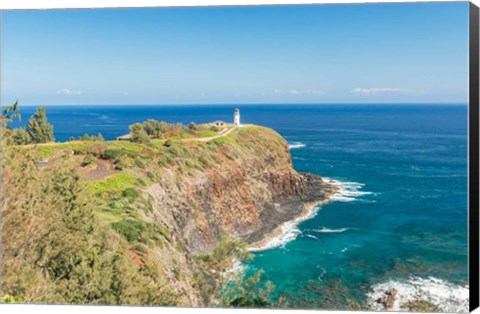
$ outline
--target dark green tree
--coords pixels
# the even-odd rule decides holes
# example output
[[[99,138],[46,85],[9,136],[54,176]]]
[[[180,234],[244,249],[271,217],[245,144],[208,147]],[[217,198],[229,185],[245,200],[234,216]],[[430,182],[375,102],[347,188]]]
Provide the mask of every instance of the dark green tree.
[[[128,128],[130,128],[131,138],[133,142],[142,143],[149,143],[150,141],[149,137],[142,124],[138,123],[135,123]]]
[[[46,111],[45,107],[40,107],[28,121],[27,126],[28,124],[28,131],[33,143],[39,143],[54,142],[53,130],[53,126],[47,121]]]

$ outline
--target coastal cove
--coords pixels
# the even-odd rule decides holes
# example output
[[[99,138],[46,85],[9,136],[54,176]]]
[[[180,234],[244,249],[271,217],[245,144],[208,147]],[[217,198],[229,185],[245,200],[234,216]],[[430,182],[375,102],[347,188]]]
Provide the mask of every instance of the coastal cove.
[[[251,250],[255,257],[242,265],[250,273],[263,268],[265,278],[276,286],[272,299],[285,299],[290,307],[342,309],[348,308],[348,299],[379,310],[375,301],[388,289],[396,288],[403,303],[397,302],[394,309],[401,310],[416,294],[434,304],[442,304],[444,311],[462,311],[468,307],[467,230],[467,107],[463,105],[237,105],[242,113],[242,123],[261,125],[274,129],[288,141],[294,167],[297,172],[317,174],[340,188],[320,203],[308,204],[276,230],[271,230],[266,240],[253,236]],[[233,106],[138,106],[47,106],[48,118],[53,125],[56,140],[62,142],[73,136],[101,133],[107,141],[128,132],[128,125],[152,118],[173,123],[205,123],[217,120],[231,121]],[[20,112],[25,116],[31,115],[35,108],[23,107]]]

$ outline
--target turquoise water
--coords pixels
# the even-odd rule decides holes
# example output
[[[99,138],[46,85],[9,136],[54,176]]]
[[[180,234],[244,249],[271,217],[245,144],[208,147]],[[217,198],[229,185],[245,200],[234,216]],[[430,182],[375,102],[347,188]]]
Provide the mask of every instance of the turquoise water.
[[[290,142],[294,166],[297,171],[314,173],[340,182],[344,190],[333,202],[320,208],[315,217],[287,230],[287,238],[294,239],[277,247],[255,253],[254,259],[246,265],[249,273],[262,268],[265,272],[264,279],[272,281],[276,287],[274,299],[282,296],[291,307],[346,308],[348,299],[364,302],[368,301],[367,293],[378,293],[379,288],[396,287],[405,295],[415,292],[416,284],[429,300],[446,303],[454,303],[449,296],[464,300],[468,276],[467,267],[467,106],[463,105],[269,105],[239,106],[243,123],[255,123],[272,127]],[[48,107],[47,114],[54,127],[57,140],[66,140],[70,135],[95,134],[100,132],[108,139],[127,133],[129,124],[153,118],[170,122],[206,122],[216,120],[232,121],[234,106],[126,106],[122,107],[102,106],[79,107]],[[23,108],[24,122],[34,108]],[[458,306],[446,309],[454,310],[463,309],[465,302]],[[447,297],[438,296],[439,292],[447,292]]]
[[[277,294],[286,298],[290,305],[300,307],[345,308],[348,297],[362,303],[368,300],[366,295],[378,284],[393,280],[391,287],[396,287],[414,277],[443,279],[443,290],[453,289],[447,283],[465,287],[467,279],[467,116],[466,107],[417,107],[397,106],[389,107],[361,106],[310,110],[300,118],[289,114],[290,126],[286,122],[277,128],[292,145],[291,151],[295,168],[299,171],[311,172],[342,182],[346,193],[335,201],[320,208],[315,217],[298,225],[290,234],[297,234],[295,240],[274,249],[256,253],[253,261],[247,265],[250,270],[265,269],[265,277],[276,285]],[[425,282],[422,290],[429,290],[431,282]],[[425,298],[436,298],[430,295]]]

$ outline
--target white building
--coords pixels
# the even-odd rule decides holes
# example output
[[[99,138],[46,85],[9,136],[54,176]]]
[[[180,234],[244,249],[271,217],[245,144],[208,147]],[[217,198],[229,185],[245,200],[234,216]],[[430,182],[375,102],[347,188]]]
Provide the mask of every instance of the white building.
[[[235,126],[239,126],[240,124],[240,112],[238,108],[235,108],[234,113],[234,124]]]

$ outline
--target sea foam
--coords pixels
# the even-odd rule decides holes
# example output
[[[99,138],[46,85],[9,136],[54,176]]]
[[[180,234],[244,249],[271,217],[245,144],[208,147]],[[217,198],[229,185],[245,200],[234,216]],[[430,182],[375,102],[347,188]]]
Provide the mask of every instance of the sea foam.
[[[250,247],[248,251],[255,252],[263,251],[279,247],[284,247],[287,243],[296,239],[302,233],[298,226],[301,222],[314,218],[321,206],[316,206],[309,209],[307,214],[290,221],[286,222],[280,227],[281,231],[279,235],[271,239],[260,247]],[[365,185],[357,182],[343,182],[327,178],[323,179],[337,185],[339,188],[339,192],[332,196],[331,201],[351,202],[357,200],[358,197],[375,193],[370,192],[358,191]],[[314,231],[324,233],[345,232],[348,228],[333,229],[323,228]]]
[[[386,291],[393,288],[397,290],[396,300],[391,311],[408,311],[402,306],[410,301],[421,300],[429,302],[437,306],[441,312],[457,312],[466,313],[469,309],[469,287],[457,285],[434,277],[425,278],[413,277],[404,281],[398,281],[392,280],[374,285],[372,288],[373,291],[367,294],[369,306],[374,310],[384,310],[383,306],[376,301],[384,295]]]
[[[289,242],[295,240],[302,232],[298,229],[298,224],[306,220],[311,219],[316,216],[320,207],[318,206],[314,206],[308,210],[307,214],[290,221],[288,221],[281,225],[281,231],[280,235],[271,239],[261,247],[254,247],[248,249],[252,252],[257,252],[285,246]]]
[[[357,201],[359,197],[367,195],[375,195],[375,193],[366,191],[360,191],[366,184],[355,182],[344,182],[327,178],[323,178],[326,180],[335,184],[339,187],[339,192],[332,196],[332,201],[349,202]]]
[[[289,149],[295,149],[305,147],[306,145],[300,142],[293,142],[293,143],[288,145]]]
[[[325,233],[339,233],[344,232],[348,230],[348,228],[331,229],[323,227],[324,228],[319,229],[315,229],[313,230],[314,232]]]

